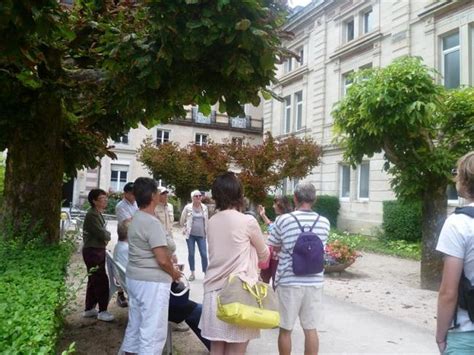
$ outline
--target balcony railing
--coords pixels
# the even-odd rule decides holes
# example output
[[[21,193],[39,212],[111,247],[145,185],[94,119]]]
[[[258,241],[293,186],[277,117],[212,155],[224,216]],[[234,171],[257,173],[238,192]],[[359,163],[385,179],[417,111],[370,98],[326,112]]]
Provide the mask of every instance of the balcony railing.
[[[224,114],[220,114],[213,110],[209,116],[205,116],[196,109],[194,107],[192,110],[188,111],[186,117],[175,118],[169,123],[204,127],[206,126],[211,129],[241,131],[251,133],[259,133],[263,132],[263,119],[256,119],[249,115],[234,117]]]

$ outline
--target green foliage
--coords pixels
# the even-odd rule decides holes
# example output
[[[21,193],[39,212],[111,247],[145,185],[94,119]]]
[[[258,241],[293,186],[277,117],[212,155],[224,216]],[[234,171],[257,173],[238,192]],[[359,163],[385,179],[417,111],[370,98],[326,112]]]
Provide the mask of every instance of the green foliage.
[[[39,208],[28,202],[31,196],[22,196],[29,191],[40,191],[59,205],[60,198],[51,192],[59,190],[63,172],[72,177],[83,167],[96,168],[104,154],[116,158],[107,142],[109,137],[116,138],[124,132],[141,124],[148,127],[183,115],[185,105],[198,104],[202,112],[208,113],[212,104],[219,103],[219,109],[233,115],[239,114],[243,103],[259,104],[261,92],[275,80],[277,65],[287,53],[281,46],[281,38],[284,34],[280,29],[287,15],[286,6],[281,0],[221,1],[119,1],[89,0],[75,1],[72,9],[64,7],[56,0],[30,1],[26,0],[10,1],[0,4],[0,142],[0,152],[8,148],[10,152],[35,152],[36,157],[26,154],[15,155],[11,166],[28,166],[30,160],[55,162],[52,170],[36,169],[34,179],[29,179],[21,169],[10,169],[7,178],[14,182],[29,181],[28,189],[12,188],[8,192],[7,207],[17,218],[26,211],[36,219],[42,219],[52,241],[57,240],[56,211]],[[39,183],[46,180],[52,181],[48,191]]]
[[[320,214],[328,219],[332,228],[337,228],[337,220],[339,212],[340,206],[339,198],[335,196],[325,195],[321,195],[323,196],[318,196],[315,205],[313,206],[313,210]]]
[[[362,71],[355,76],[346,96],[336,106],[334,110],[336,141],[344,148],[344,156],[353,166],[361,162],[364,156],[372,156],[383,151],[386,162],[383,168],[392,175],[391,184],[398,198],[416,200],[438,188],[445,189],[451,178],[450,171],[458,158],[474,148],[474,88],[464,88],[456,90],[447,90],[435,84],[433,79],[434,71],[425,66],[419,58],[405,57],[395,61],[387,67]]]
[[[2,301],[0,312],[0,353],[23,354],[48,354],[55,353],[57,341],[61,331],[62,321],[62,311],[66,302],[65,274],[72,247],[68,242],[52,247],[47,247],[36,244],[9,243],[0,242],[0,297]]]
[[[392,241],[386,241],[375,237],[352,234],[345,232],[340,232],[335,230],[331,230],[329,240],[339,240],[353,249],[387,255],[405,258],[407,259],[420,260],[421,256],[421,247],[420,243],[413,243],[402,240]]]
[[[106,214],[116,215],[115,214],[115,208],[117,204],[117,203],[121,201],[123,197],[123,193],[121,192],[116,192],[108,194],[108,201],[107,206],[104,212]]]
[[[421,204],[419,201],[415,202],[407,202],[403,203],[398,201],[383,201],[383,227],[384,231],[383,238],[388,241],[396,241],[403,240],[409,242],[421,242],[422,228],[421,224],[422,218]]]
[[[180,220],[181,214],[181,205],[179,199],[175,196],[169,196],[168,198],[168,202],[172,204],[173,208],[174,220],[176,222]]]

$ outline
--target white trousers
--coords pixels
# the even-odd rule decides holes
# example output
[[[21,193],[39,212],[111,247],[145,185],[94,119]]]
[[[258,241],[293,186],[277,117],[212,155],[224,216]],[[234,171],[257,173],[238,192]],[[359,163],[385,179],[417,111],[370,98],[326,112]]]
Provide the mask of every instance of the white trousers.
[[[126,279],[129,302],[128,322],[123,342],[119,353],[127,352],[142,355],[161,355],[167,338],[168,314],[170,291],[170,283],[164,283],[134,280],[127,277]]]

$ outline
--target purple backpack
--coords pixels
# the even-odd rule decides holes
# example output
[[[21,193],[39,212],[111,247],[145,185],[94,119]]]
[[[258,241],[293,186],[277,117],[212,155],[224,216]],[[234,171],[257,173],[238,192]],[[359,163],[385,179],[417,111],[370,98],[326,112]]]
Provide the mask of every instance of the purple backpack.
[[[312,231],[319,220],[320,214],[311,227],[311,228],[306,231],[307,226],[302,227],[298,219],[294,214],[290,213],[290,214],[296,221],[301,231],[297,239],[291,255],[292,256],[293,272],[295,275],[300,276],[319,273],[323,271],[324,267],[324,248],[323,241]]]

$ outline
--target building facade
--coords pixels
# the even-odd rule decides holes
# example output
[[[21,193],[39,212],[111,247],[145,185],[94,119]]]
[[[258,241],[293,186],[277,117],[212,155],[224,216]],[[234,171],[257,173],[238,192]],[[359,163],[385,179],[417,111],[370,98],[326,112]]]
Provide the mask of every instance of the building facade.
[[[338,196],[341,203],[338,227],[354,232],[373,233],[382,221],[382,202],[396,198],[390,188],[390,178],[383,170],[383,155],[366,158],[355,170],[344,163],[341,149],[333,143],[333,120],[331,114],[332,108],[344,95],[351,83],[350,73],[367,68],[386,66],[398,57],[406,55],[420,56],[428,66],[436,68],[441,74],[437,80],[450,89],[463,85],[473,86],[474,79],[474,1],[426,0],[314,0],[310,4],[292,16],[285,29],[294,33],[294,38],[284,43],[286,47],[298,54],[299,59],[292,58],[281,65],[278,76],[279,82],[271,88],[282,98],[283,102],[273,99],[264,103],[264,131],[271,131],[275,137],[284,137],[289,135],[313,137],[323,148],[321,163],[307,179],[315,184],[320,193]],[[459,203],[455,190],[451,188],[446,195],[451,206]],[[287,182],[284,186],[285,192],[291,192],[293,184]]]
[[[137,159],[137,152],[144,140],[150,137],[157,145],[169,142],[175,142],[184,147],[190,143],[204,145],[210,140],[220,143],[236,141],[259,145],[262,141],[263,115],[263,103],[258,108],[247,103],[243,108],[244,114],[237,117],[231,117],[226,114],[220,114],[213,109],[210,115],[206,116],[200,113],[197,106],[188,107],[186,117],[174,119],[166,124],[158,125],[150,129],[142,126],[130,130],[115,141],[109,139],[109,146],[115,146],[112,150],[118,158],[114,160],[108,157],[103,157],[98,168],[94,169],[85,169],[78,172],[77,178],[70,181],[63,187],[63,198],[65,207],[74,206],[80,207],[87,199],[87,195],[90,190],[98,187],[109,192],[123,191],[123,187],[128,181],[132,181],[141,176],[151,177],[150,172]],[[160,184],[167,183],[160,180]]]

